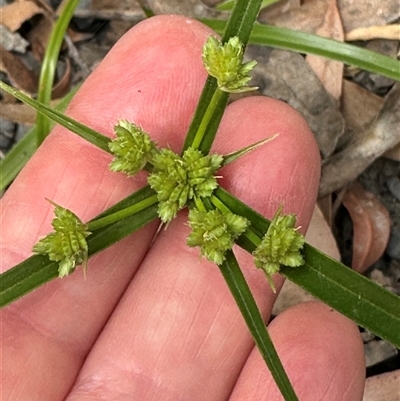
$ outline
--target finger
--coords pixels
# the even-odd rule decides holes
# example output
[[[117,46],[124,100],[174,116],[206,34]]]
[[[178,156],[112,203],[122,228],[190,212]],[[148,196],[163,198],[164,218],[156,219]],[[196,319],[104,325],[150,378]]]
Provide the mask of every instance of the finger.
[[[2,334],[3,360],[2,388],[4,399],[12,399],[16,391],[22,399],[56,400],[64,397],[87,353],[144,256],[156,228],[154,224],[90,261],[87,281],[80,272],[61,280],[55,280],[20,300],[2,311]],[[182,17],[169,16],[151,19],[140,24],[124,36],[85,83],[69,107],[69,115],[107,135],[111,135],[113,126],[119,118],[125,118],[142,126],[163,146],[168,145],[178,151],[203,87],[206,74],[201,62],[201,48],[211,30],[196,22]],[[2,200],[1,264],[3,271],[30,255],[32,246],[40,236],[51,231],[52,208],[44,198],[48,198],[65,207],[69,208],[86,221],[143,185],[144,177],[128,179],[123,175],[109,172],[108,167],[111,157],[62,128],[57,127],[29,163]],[[49,368],[53,377],[48,381]]]
[[[321,400],[328,401],[354,401],[362,399],[365,377],[365,366],[363,346],[358,330],[355,324],[327,306],[318,302],[311,302],[298,305],[282,313],[271,324],[269,329],[272,339],[291,382],[299,399],[303,401]],[[258,351],[254,348],[247,361],[241,373],[232,395],[229,400],[234,401],[256,400],[263,401],[278,401],[283,400],[282,396]]]
[[[252,346],[252,339],[216,265],[199,259],[199,250],[186,247],[188,231],[185,214],[181,214],[158,238],[87,359],[68,400],[110,399],[183,400],[222,400],[228,397]],[[314,140],[305,122],[293,109],[279,101],[259,97],[245,99],[232,104],[226,111],[218,134],[215,149],[222,153],[234,150],[278,132],[279,138],[225,168],[222,173],[224,186],[261,213],[271,217],[281,202],[285,203],[285,212],[298,212],[299,220],[305,230],[310,218],[315,200],[319,173],[319,156]],[[264,316],[268,315],[274,298],[263,273],[255,269],[250,256],[236,250],[243,269]]]

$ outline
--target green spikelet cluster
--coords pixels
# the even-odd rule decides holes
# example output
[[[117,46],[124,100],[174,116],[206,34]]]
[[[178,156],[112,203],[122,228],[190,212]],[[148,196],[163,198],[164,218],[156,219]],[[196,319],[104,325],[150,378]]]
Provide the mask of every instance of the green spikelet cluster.
[[[156,192],[158,197],[159,205],[158,213],[164,223],[168,223],[176,216],[177,212],[186,206],[188,200],[198,197],[209,197],[217,186],[216,178],[213,174],[222,165],[223,157],[219,155],[209,155],[205,156],[198,150],[192,148],[188,148],[181,157],[169,149],[162,149],[153,157],[152,162],[154,169],[148,179],[149,184]]]
[[[255,87],[250,87],[246,86],[251,79],[249,74],[258,62],[252,61],[243,64],[243,46],[238,37],[231,37],[224,45],[214,37],[210,36],[203,47],[202,57],[204,65],[208,73],[217,79],[219,89],[226,92],[233,93],[247,92],[258,89]]]
[[[226,251],[232,248],[235,240],[245,231],[250,222],[245,218],[231,213],[223,213],[218,210],[206,211],[201,211],[194,209],[189,211],[189,225],[192,230],[187,240],[187,244],[192,247],[200,246],[201,254],[209,260],[219,265],[223,263]]]
[[[91,234],[87,229],[87,225],[83,223],[74,213],[52,202],[55,207],[54,213],[56,217],[53,219],[52,224],[54,231],[37,242],[33,248],[33,253],[48,255],[49,259],[53,261],[59,262],[59,276],[63,277],[73,272],[78,265],[82,264],[86,264],[88,256],[88,246],[85,238]]]
[[[114,128],[117,137],[109,143],[109,147],[114,156],[114,158],[110,165],[110,171],[122,172],[128,175],[133,175],[144,168],[147,162],[151,161],[153,155],[156,151],[156,145],[154,141],[152,141],[149,135],[136,125],[125,120],[120,120]]]
[[[303,235],[295,227],[296,218],[294,214],[283,215],[281,206],[276,213],[260,245],[255,250],[253,254],[255,258],[255,265],[263,270],[272,284],[271,277],[280,270],[280,265],[295,267],[300,266],[305,263],[300,251],[303,247],[305,240]]]

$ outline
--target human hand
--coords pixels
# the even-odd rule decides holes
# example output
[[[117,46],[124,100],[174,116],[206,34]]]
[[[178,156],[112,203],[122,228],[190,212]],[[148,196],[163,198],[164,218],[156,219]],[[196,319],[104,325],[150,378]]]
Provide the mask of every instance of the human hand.
[[[217,267],[208,261],[199,259],[199,250],[186,247],[188,229],[184,211],[149,246],[158,226],[155,222],[90,260],[86,281],[80,271],[61,280],[55,280],[2,310],[2,396],[4,401],[109,400],[216,400],[282,400],[281,396],[257,350],[235,303]],[[182,17],[162,16],[142,22],[124,36],[84,84],[69,107],[68,115],[111,137],[113,126],[121,117],[142,126],[161,145],[180,150],[206,76],[201,60],[201,48],[211,31],[199,23]],[[283,201],[286,213],[296,213],[302,230],[306,230],[315,202],[319,176],[319,154],[312,135],[303,119],[286,104],[268,98],[254,97],[240,100],[228,106],[213,149],[223,155],[279,132],[278,138],[221,170],[223,186],[259,212],[270,218]],[[3,271],[29,256],[36,240],[51,231],[52,208],[45,198],[69,208],[85,222],[145,184],[144,173],[130,179],[108,170],[110,156],[62,128],[57,126],[2,199],[1,265]],[[353,323],[323,304],[315,302],[297,306],[281,314],[270,325],[271,336],[300,400],[361,400],[364,375],[362,342]],[[236,255],[264,316],[267,321],[276,295],[271,292],[263,272],[256,270],[250,256],[238,249]],[[277,276],[274,281],[279,290],[284,279]]]

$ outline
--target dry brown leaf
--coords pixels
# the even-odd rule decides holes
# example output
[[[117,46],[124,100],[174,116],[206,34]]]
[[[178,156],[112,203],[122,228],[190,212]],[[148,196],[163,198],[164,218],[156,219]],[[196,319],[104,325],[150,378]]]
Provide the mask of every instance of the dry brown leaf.
[[[363,27],[354,29],[347,33],[345,37],[347,41],[353,41],[360,40],[365,41],[373,39],[379,39],[377,38],[392,40],[400,40],[400,24],[391,24],[393,25],[379,26],[372,26],[365,28]]]
[[[36,93],[38,79],[36,75],[33,71],[30,71],[20,59],[12,53],[6,50],[0,46],[0,69],[6,73],[9,79],[16,87],[25,91],[31,94]]]
[[[400,370],[396,370],[394,371],[385,373],[367,378],[365,385],[365,389],[364,394],[363,401],[375,401],[379,400],[390,401],[400,401],[399,391],[400,387]]]
[[[12,122],[27,125],[35,125],[36,121],[37,112],[30,106],[20,103],[13,102],[9,102],[4,99],[0,104],[0,117]],[[50,106],[54,107],[58,104],[59,100],[55,100],[50,102]],[[16,100],[14,97],[10,100]]]
[[[184,1],[180,0],[171,0],[167,1],[163,0],[147,0],[148,6],[155,14],[176,14],[194,18],[214,18],[227,13],[222,13],[214,9],[208,7],[200,0],[188,0]]]
[[[327,195],[318,199],[318,206],[322,213],[329,227],[332,227],[333,213],[333,206],[331,193]]]
[[[370,126],[365,131],[363,136],[356,142],[350,145],[340,152],[330,157],[323,162],[322,169],[321,180],[319,188],[319,196],[323,196],[344,187],[348,183],[352,181],[375,160],[387,151],[400,144],[400,84],[397,82],[386,96],[378,115]]]
[[[400,142],[399,144],[385,153],[384,154],[383,156],[389,159],[397,161],[400,161]]]
[[[248,57],[257,61],[253,76],[254,85],[258,86],[263,95],[275,98],[286,102],[298,111],[306,120],[314,134],[323,158],[330,156],[335,150],[338,139],[342,134],[344,129],[344,121],[333,98],[328,94],[318,78],[300,54],[278,49],[270,49],[259,46],[248,46],[247,51]]]
[[[384,205],[371,193],[365,190],[359,183],[355,182],[344,195],[343,200],[343,204],[348,211],[352,219],[353,225],[353,245],[352,268],[361,273],[365,271],[375,262],[381,257],[385,250],[389,239],[390,231],[390,217],[388,212]]]
[[[367,129],[372,123],[383,103],[383,99],[372,92],[363,88],[355,83],[344,79],[341,103],[341,111],[346,124],[346,128],[344,134],[339,140],[338,147],[342,148],[356,142],[364,136]]]
[[[399,0],[371,1],[337,0],[339,10],[345,33],[357,28],[372,26],[381,26],[393,23],[400,17]],[[319,0],[303,1],[301,7],[296,7],[297,0],[287,1],[296,5],[288,9],[288,11],[279,13],[269,13],[269,7],[262,11],[260,15],[260,22],[302,31],[310,33],[315,33],[320,26],[326,13],[327,3],[331,0]]]
[[[307,55],[306,59],[311,68],[312,68],[323,84],[328,93],[337,101],[339,101],[342,91],[343,71],[344,67],[343,63],[318,56],[312,55]],[[316,34],[320,36],[326,37],[340,41],[344,41],[344,34],[341,19],[338,10],[336,0],[329,0],[327,9],[321,26],[317,29]]]
[[[29,44],[18,32],[11,32],[8,28],[3,25],[0,25],[0,42],[5,49],[9,51],[13,51],[21,53],[25,53],[27,48]]]
[[[49,0],[34,0],[34,2],[38,4],[44,11],[44,12],[50,14],[48,15],[52,15],[54,12],[53,8],[51,6],[48,1]]]
[[[295,30],[299,30],[310,33],[315,33],[317,29],[321,26],[325,14],[327,9],[327,2],[330,0],[320,0],[309,2],[299,7],[296,1],[294,5],[292,5],[293,1],[290,1],[290,6],[287,11],[279,13],[271,13],[268,8],[262,11],[261,12],[259,18],[260,22],[293,29]],[[280,1],[276,4],[279,5]]]
[[[349,32],[354,29],[362,27],[385,25],[393,22],[399,19],[400,13],[399,0],[386,0],[382,1],[376,0],[361,1],[349,0],[338,0],[339,10],[342,17],[345,32]]]
[[[28,39],[31,44],[32,53],[36,59],[40,62],[42,61],[45,51],[54,23],[51,17],[50,17],[46,13],[45,17],[40,20],[31,30],[27,35]]]
[[[31,107],[27,105],[19,103],[0,103],[0,117],[12,122],[22,124],[31,125],[35,124],[36,116],[36,111]]]
[[[334,235],[332,233],[331,229],[322,212],[318,205],[316,205],[313,213],[307,233],[305,237],[307,242],[316,248],[329,255],[336,260],[340,260],[340,253],[338,249]]]
[[[6,26],[10,31],[14,32],[20,28],[22,24],[31,18],[35,15],[42,13],[42,9],[34,2],[29,0],[18,0],[1,8],[0,17],[0,24]]]
[[[278,18],[286,13],[300,8],[302,2],[299,0],[281,0],[267,7],[262,9],[259,15],[260,21],[272,21],[276,18]]]
[[[68,92],[70,88],[71,76],[71,63],[68,57],[65,61],[66,65],[65,70],[63,75],[53,87],[52,92],[52,99],[57,99],[64,96]]]

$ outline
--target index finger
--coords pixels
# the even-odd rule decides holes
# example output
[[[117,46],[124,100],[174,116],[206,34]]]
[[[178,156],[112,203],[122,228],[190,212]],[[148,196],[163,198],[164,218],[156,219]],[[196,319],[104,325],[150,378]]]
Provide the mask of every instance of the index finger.
[[[5,399],[18,387],[32,400],[37,397],[41,400],[62,398],[72,383],[84,359],[143,258],[156,229],[156,222],[89,261],[88,277],[86,282],[80,272],[60,280],[55,280],[2,310],[3,392]],[[206,74],[201,62],[201,46],[212,32],[198,22],[181,17],[166,16],[152,19],[139,24],[121,39],[85,83],[72,101],[67,114],[81,122],[107,135],[112,135],[113,126],[121,117],[142,126],[162,145],[179,151],[204,84]],[[56,127],[2,199],[1,265],[3,271],[18,263],[31,254],[32,246],[39,237],[51,231],[52,208],[45,197],[72,210],[85,222],[145,184],[144,175],[128,179],[124,175],[112,173],[108,170],[109,156],[61,127]],[[53,373],[50,383],[45,379],[50,367]],[[37,393],[42,386],[46,388],[46,395]]]

